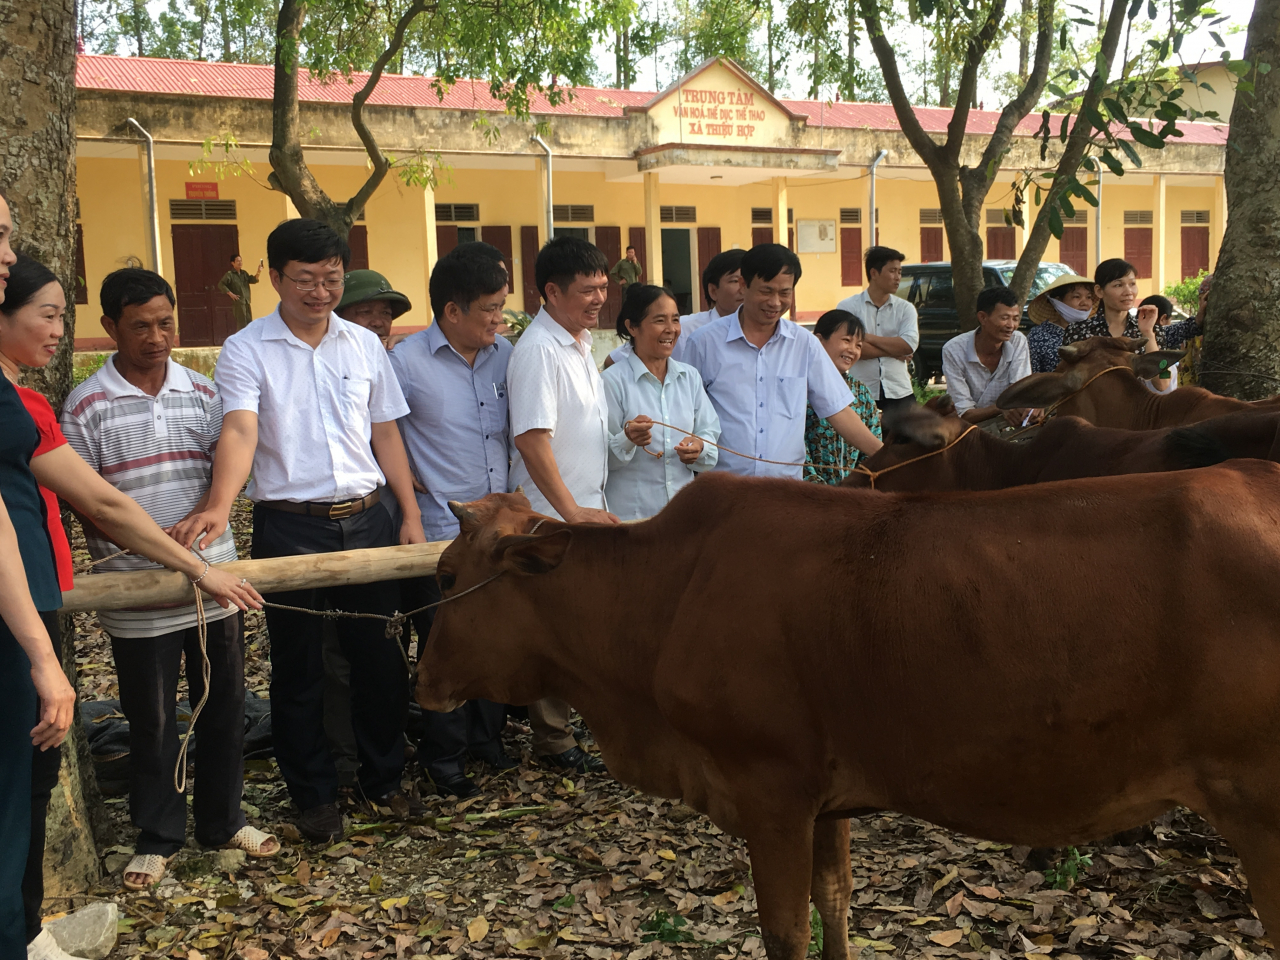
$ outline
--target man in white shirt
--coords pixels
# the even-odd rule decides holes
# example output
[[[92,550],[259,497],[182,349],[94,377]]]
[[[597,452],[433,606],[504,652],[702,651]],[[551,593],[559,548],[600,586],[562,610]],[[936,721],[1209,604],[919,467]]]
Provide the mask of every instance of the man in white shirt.
[[[1028,411],[1023,409],[1001,411],[995,403],[1007,386],[1032,374],[1027,338],[1018,331],[1021,317],[1021,304],[1017,296],[1006,287],[989,287],[979,294],[976,303],[978,327],[949,340],[943,347],[942,364],[949,393],[954,402],[956,412],[965,420],[972,423],[987,421],[1000,415],[1010,424],[1018,426],[1026,419]]]
[[[619,519],[607,510],[604,494],[608,461],[608,408],[604,386],[591,354],[591,327],[595,327],[608,290],[608,264],[600,250],[587,242],[570,236],[549,240],[537,257],[534,276],[545,305],[522,334],[509,360],[507,374],[512,459],[508,483],[510,491],[521,486],[535,511],[573,523],[617,523]],[[604,764],[578,748],[569,723],[569,704],[549,697],[530,706],[535,756],[563,769],[603,772]]]
[[[707,299],[712,305],[708,310],[681,316],[680,322],[682,328],[671,358],[684,361],[686,351],[694,333],[702,327],[715,320],[735,313],[743,301],[743,286],[740,266],[746,251],[735,248],[720,253],[711,258],[703,272],[701,282]],[[610,353],[604,365],[605,369],[634,354],[634,348],[629,340]]]
[[[908,364],[919,343],[918,319],[914,305],[895,295],[902,281],[902,262],[905,255],[892,248],[877,245],[870,248],[865,255],[867,286],[862,292],[841,301],[837,308],[849,311],[861,319],[866,330],[861,358],[850,370],[852,377],[866,385],[880,408],[885,411],[915,402]]]
[[[254,503],[252,557],[263,558],[425,542],[421,515],[396,419],[409,412],[384,347],[374,333],[335,315],[351,253],[346,242],[324,223],[297,218],[278,225],[267,240],[271,283],[281,298],[277,309],[226,340],[214,375],[225,405],[223,427],[206,508],[177,526],[174,536],[185,544],[216,538],[226,528],[232,503],[252,470],[246,494]],[[322,617],[271,608],[265,613],[271,640],[273,738],[276,757],[290,794],[301,812],[298,830],[315,843],[343,835],[337,803],[338,776],[323,727]],[[360,764],[359,782],[365,797],[403,817],[422,807],[401,791],[409,689],[399,642],[385,637],[385,623],[371,619],[338,619],[335,627],[351,669],[352,721]],[[400,601],[398,582],[273,593],[267,600],[293,606],[391,615]],[[402,520],[398,534],[380,496],[383,484],[398,503]]]

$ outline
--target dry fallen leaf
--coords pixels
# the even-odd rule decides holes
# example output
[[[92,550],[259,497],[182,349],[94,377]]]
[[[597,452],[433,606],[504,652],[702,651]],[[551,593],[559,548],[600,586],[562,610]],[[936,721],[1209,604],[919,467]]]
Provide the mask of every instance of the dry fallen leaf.
[[[490,929],[490,925],[487,918],[482,915],[472,920],[467,927],[467,934],[469,939],[473,944],[482,940],[487,936]]]
[[[962,930],[958,929],[943,931],[929,935],[927,939],[930,941],[945,947],[949,947],[953,946],[963,938],[964,934]]]

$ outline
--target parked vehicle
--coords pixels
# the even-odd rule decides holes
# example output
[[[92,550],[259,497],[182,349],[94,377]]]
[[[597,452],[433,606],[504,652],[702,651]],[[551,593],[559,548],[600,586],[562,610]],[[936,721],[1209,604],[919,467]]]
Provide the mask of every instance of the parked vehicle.
[[[941,357],[943,345],[961,332],[955,303],[951,265],[949,261],[903,265],[903,280],[896,294],[916,306],[919,323],[920,343],[913,359],[916,379],[925,384],[942,373]],[[982,263],[985,286],[1009,286],[1018,262],[1011,260],[987,260]],[[1028,302],[1059,277],[1074,272],[1065,263],[1043,262],[1037,268],[1028,298]],[[1023,328],[1031,326],[1024,304]]]

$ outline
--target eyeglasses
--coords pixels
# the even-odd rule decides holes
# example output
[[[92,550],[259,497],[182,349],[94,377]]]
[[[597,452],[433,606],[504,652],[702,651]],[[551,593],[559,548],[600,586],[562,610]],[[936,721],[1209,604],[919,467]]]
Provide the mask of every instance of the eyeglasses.
[[[326,291],[333,292],[339,291],[343,289],[345,285],[345,278],[331,279],[326,279],[322,283],[301,281],[290,276],[280,271],[281,275],[290,280],[295,286],[298,291],[305,293],[314,291],[321,284]]]

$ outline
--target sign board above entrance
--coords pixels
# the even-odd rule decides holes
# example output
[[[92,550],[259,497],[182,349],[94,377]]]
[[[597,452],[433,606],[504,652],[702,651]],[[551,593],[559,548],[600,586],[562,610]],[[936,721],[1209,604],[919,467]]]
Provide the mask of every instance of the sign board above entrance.
[[[696,70],[662,93],[644,108],[652,116],[657,144],[708,144],[747,147],[782,147],[790,144],[792,115],[771,95],[748,76],[723,61],[715,60]]]
[[[219,200],[219,190],[217,182],[186,182],[185,187],[185,195],[187,200]]]

